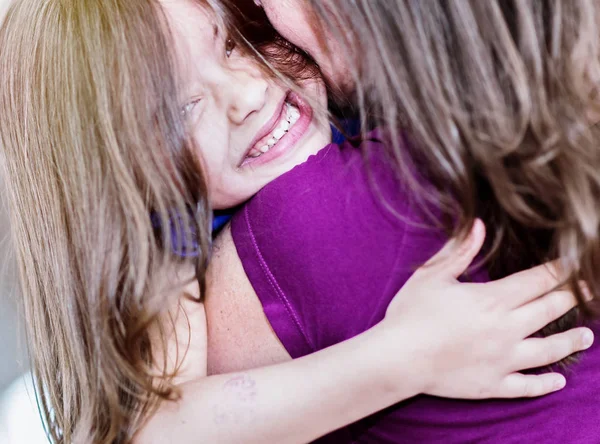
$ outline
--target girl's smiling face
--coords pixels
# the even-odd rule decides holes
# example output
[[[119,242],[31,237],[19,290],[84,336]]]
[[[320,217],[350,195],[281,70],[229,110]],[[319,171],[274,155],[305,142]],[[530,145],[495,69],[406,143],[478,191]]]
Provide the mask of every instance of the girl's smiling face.
[[[166,13],[174,40],[181,80],[181,106],[201,156],[207,178],[211,203],[215,209],[228,208],[244,202],[267,184],[317,152],[330,142],[331,136],[330,128],[324,120],[315,118],[315,114],[305,97],[326,108],[326,90],[320,78],[303,82],[303,97],[291,92],[274,79],[267,77],[252,58],[238,51],[224,29],[218,25],[211,11],[198,5],[194,0],[163,0],[161,4]]]

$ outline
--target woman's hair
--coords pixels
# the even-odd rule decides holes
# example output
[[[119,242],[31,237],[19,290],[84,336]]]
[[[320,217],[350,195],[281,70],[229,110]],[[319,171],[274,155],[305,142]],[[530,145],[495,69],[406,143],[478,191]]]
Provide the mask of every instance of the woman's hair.
[[[454,235],[464,235],[476,217],[482,217],[488,227],[491,274],[499,276],[559,257],[571,272],[570,284],[585,280],[594,296],[600,295],[600,137],[600,2],[593,0],[394,0],[309,0],[320,29],[329,29],[342,44],[356,81],[358,101],[365,117],[385,126],[395,137],[394,153],[402,174],[410,173],[403,165],[400,134],[411,141],[420,166],[434,185],[434,190],[419,189],[427,202],[443,209],[446,228]],[[573,286],[581,303],[582,296],[578,286]],[[584,304],[584,312],[589,315],[592,307]]]
[[[186,353],[177,351],[175,367],[168,360],[166,321],[185,284],[196,277],[202,297],[211,238],[210,227],[211,215],[201,162],[189,137],[178,102],[174,48],[164,12],[157,0],[99,1],[17,0],[10,10],[0,30],[0,139],[13,237],[19,265],[30,354],[40,407],[52,442],[108,443],[129,441],[162,399],[176,399],[178,394],[172,382]],[[275,33],[261,10],[231,1],[197,0],[199,6],[213,13],[217,25],[226,27],[243,50],[296,79],[319,74],[314,64]],[[185,269],[196,271],[182,276]]]
[[[120,442],[128,440],[158,399],[172,396],[165,370],[154,365],[148,330],[169,302],[176,267],[185,262],[196,267],[201,284],[210,241],[208,209],[202,171],[181,123],[168,29],[160,8],[151,0],[104,1],[20,0],[10,9],[0,31],[0,139],[13,234],[20,271],[32,368],[35,376],[39,401],[50,438],[55,442]],[[171,254],[183,249],[186,255]],[[166,383],[157,384],[156,375]]]

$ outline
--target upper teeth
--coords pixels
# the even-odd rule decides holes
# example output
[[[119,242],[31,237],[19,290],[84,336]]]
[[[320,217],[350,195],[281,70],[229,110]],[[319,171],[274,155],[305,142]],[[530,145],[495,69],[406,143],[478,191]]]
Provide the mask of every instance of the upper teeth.
[[[253,148],[248,155],[250,157],[258,157],[264,153],[268,152],[289,130],[298,120],[300,116],[300,112],[298,108],[290,103],[285,102],[286,112],[284,117],[270,135],[266,144],[258,148]]]

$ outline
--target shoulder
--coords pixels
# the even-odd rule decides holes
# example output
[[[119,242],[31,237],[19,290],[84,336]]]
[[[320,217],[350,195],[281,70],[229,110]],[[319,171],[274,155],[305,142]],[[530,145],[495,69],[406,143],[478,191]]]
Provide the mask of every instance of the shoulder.
[[[332,230],[338,231],[343,227],[349,231],[363,232],[372,228],[397,230],[403,223],[402,215],[409,209],[409,196],[406,192],[406,184],[395,168],[395,164],[382,140],[374,137],[363,142],[359,148],[346,143],[341,145],[330,144],[318,153],[266,186],[250,200],[234,218],[233,229],[235,239],[241,225],[252,226],[255,235],[276,236],[280,234],[290,241],[300,236],[303,244],[314,236]],[[276,223],[278,232],[271,231]]]
[[[246,255],[240,251],[240,244],[247,244],[255,248],[260,246],[267,249],[275,245],[279,248],[277,254],[295,256],[294,252],[305,251],[312,247],[319,249],[332,244],[349,248],[354,246],[342,241],[349,238],[362,239],[377,247],[377,242],[391,236],[397,237],[404,229],[408,220],[418,218],[415,214],[414,193],[409,193],[407,182],[398,172],[395,161],[379,132],[375,132],[357,148],[347,143],[340,145],[330,144],[318,153],[266,186],[233,217],[232,226],[233,237],[241,257]],[[369,250],[361,250],[366,254]]]
[[[415,267],[417,251],[404,249],[404,239],[408,224],[416,219],[410,196],[385,147],[379,140],[369,140],[360,147],[330,145],[303,164],[277,179],[262,190],[233,217],[232,234],[238,256],[272,326],[292,357],[302,356],[352,336],[375,322],[386,306],[387,296],[395,294],[403,280]],[[355,310],[360,305],[364,310]]]

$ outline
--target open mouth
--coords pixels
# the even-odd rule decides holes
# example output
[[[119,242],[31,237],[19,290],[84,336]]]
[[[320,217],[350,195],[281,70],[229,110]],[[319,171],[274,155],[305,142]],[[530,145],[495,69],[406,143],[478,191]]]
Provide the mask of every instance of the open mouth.
[[[296,144],[304,134],[311,123],[313,114],[312,109],[307,103],[294,93],[290,92],[285,98],[276,114],[265,126],[261,132],[257,141],[253,143],[246,153],[241,165],[266,163],[278,157]]]
[[[286,101],[284,105],[284,112],[282,113],[282,117],[279,121],[276,128],[253,147],[247,155],[247,157],[256,158],[266,153],[278,143],[298,121],[300,117],[300,110],[294,105]]]

